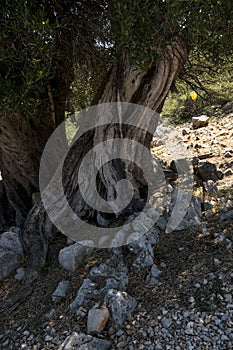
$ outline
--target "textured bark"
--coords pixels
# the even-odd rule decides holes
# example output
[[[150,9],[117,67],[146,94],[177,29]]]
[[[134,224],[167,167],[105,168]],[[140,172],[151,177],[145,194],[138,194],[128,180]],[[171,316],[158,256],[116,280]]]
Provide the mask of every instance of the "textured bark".
[[[46,142],[54,127],[47,122],[39,120],[29,120],[18,114],[0,117],[0,168],[9,201],[16,213],[16,224],[22,228],[27,217],[28,213],[32,206],[32,193],[39,191],[38,172],[40,162],[40,158]]]
[[[108,81],[101,91],[98,92],[98,99],[95,99],[95,103],[115,102],[119,101],[133,103],[143,105],[156,111],[160,112],[171,86],[187,57],[187,51],[186,47],[182,42],[178,42],[174,47],[167,47],[163,57],[157,63],[157,64],[145,72],[140,73],[131,66],[127,59],[113,66],[110,73]],[[153,129],[150,134],[141,128],[133,127],[123,127],[120,125],[121,121],[117,125],[110,117],[106,126],[97,127],[73,147],[65,164],[64,183],[67,197],[72,208],[77,214],[90,220],[94,220],[97,224],[106,223],[106,215],[102,219],[102,214],[97,212],[91,208],[84,202],[78,189],[77,176],[80,164],[85,154],[95,145],[109,139],[119,137],[135,140],[140,143],[149,148],[153,134]],[[108,200],[114,200],[114,189],[118,181],[123,178],[129,177],[138,190],[138,195],[127,209],[120,214],[127,215],[140,209],[143,205],[144,196],[146,195],[146,183],[141,171],[133,165],[119,160],[116,160],[105,164],[99,172],[99,177],[98,181],[99,191],[102,197]],[[92,191],[92,184],[88,190]],[[94,160],[98,163],[98,159]]]

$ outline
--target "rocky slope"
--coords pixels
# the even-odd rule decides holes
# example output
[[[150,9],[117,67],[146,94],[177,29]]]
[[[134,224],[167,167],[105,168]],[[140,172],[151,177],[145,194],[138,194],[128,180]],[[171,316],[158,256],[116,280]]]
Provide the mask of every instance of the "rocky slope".
[[[233,129],[232,115],[210,121],[206,127],[194,129],[190,123],[176,128],[178,142],[188,146],[188,154],[194,167],[195,181],[194,195],[200,198],[194,206],[184,224],[185,229],[168,233],[163,232],[167,221],[166,214],[160,222],[158,226],[130,246],[112,250],[93,250],[82,252],[71,247],[62,236],[51,246],[47,263],[26,303],[21,306],[1,323],[0,342],[2,349],[21,349],[28,350],[57,349],[61,350],[80,349],[131,349],[150,349],[228,350],[233,347],[232,324],[233,303],[232,298],[232,263],[233,221],[232,217],[233,203],[233,147],[232,143]],[[172,201],[172,194],[180,180],[171,162],[175,158],[167,151],[170,146],[163,140],[164,130],[162,134],[155,137],[152,153],[163,160],[163,166],[170,190]],[[22,268],[15,277],[15,270],[2,280],[0,294],[3,300],[21,284]],[[70,251],[79,256],[79,264],[75,267],[75,259]],[[58,254],[67,245],[70,255],[65,252]],[[62,267],[61,255],[68,257]],[[21,259],[21,268],[25,264]]]

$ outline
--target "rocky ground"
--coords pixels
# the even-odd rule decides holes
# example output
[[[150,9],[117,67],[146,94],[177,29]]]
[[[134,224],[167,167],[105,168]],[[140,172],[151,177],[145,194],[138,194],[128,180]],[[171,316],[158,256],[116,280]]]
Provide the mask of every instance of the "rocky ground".
[[[0,342],[2,349],[28,350],[57,349],[61,350],[82,349],[106,349],[153,350],[157,349],[220,350],[228,350],[233,347],[232,320],[233,307],[232,292],[232,263],[233,221],[232,217],[233,201],[233,116],[229,115],[223,118],[215,118],[205,127],[194,129],[190,123],[177,127],[178,141],[188,146],[188,154],[196,168],[194,194],[201,198],[197,212],[201,208],[199,224],[194,226],[188,221],[187,228],[166,234],[163,229],[163,222],[141,242],[132,245],[130,249],[124,248],[120,251],[96,250],[84,253],[82,262],[76,269],[71,258],[69,271],[59,264],[62,260],[60,251],[66,244],[66,239],[62,236],[51,245],[47,262],[35,284],[34,292],[29,296],[27,301],[1,323]],[[0,292],[1,300],[6,299],[22,282],[15,279],[15,271],[2,280]],[[152,153],[170,163],[172,155],[166,153],[166,145],[158,136],[154,141]],[[102,324],[98,324],[96,332],[89,331],[97,308]],[[207,179],[209,166],[202,165],[207,162],[217,165],[216,171],[211,168],[212,179]],[[174,171],[165,165],[171,187],[173,184]],[[53,294],[60,281],[69,281],[63,284],[63,291]],[[108,291],[117,290],[118,295]],[[83,283],[86,279],[86,290]],[[21,270],[17,274],[19,279]],[[23,259],[20,266],[24,265]]]

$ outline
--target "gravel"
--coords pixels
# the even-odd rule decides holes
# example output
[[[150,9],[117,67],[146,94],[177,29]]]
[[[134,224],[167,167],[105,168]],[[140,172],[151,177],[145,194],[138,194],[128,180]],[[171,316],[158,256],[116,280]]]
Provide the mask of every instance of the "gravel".
[[[233,323],[232,316],[233,312],[232,293],[232,285],[230,284],[227,271],[212,273],[207,278],[200,280],[200,288],[207,288],[209,284],[209,280],[218,279],[220,286],[219,292],[213,298],[213,306],[212,310],[206,311],[200,311],[195,302],[195,298],[191,295],[186,297],[188,302],[186,307],[182,306],[174,301],[170,306],[162,306],[155,309],[155,305],[151,306],[151,311],[150,313],[143,303],[139,304],[130,321],[127,321],[120,329],[116,329],[109,327],[105,332],[104,338],[112,343],[112,349],[122,349],[137,350],[141,349],[168,350],[189,349],[198,350],[230,350],[233,346]],[[11,329],[7,329],[0,336],[1,349],[17,350],[19,349],[30,350],[57,349],[64,341],[68,337],[73,333],[72,329],[57,329],[55,322],[45,321],[42,326],[39,333],[35,334],[28,329],[24,329],[16,324],[12,325]],[[218,302],[217,307],[213,307],[217,299]],[[161,279],[165,271],[158,277]]]

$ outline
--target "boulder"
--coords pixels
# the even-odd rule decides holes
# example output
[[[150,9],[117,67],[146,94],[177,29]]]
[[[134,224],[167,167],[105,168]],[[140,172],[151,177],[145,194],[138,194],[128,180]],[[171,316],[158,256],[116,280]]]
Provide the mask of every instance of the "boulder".
[[[93,241],[81,241],[83,242],[78,242],[62,249],[60,250],[59,255],[59,262],[62,266],[62,267],[71,272],[74,272],[82,262],[85,258],[91,254],[93,250],[93,245],[94,245]]]

